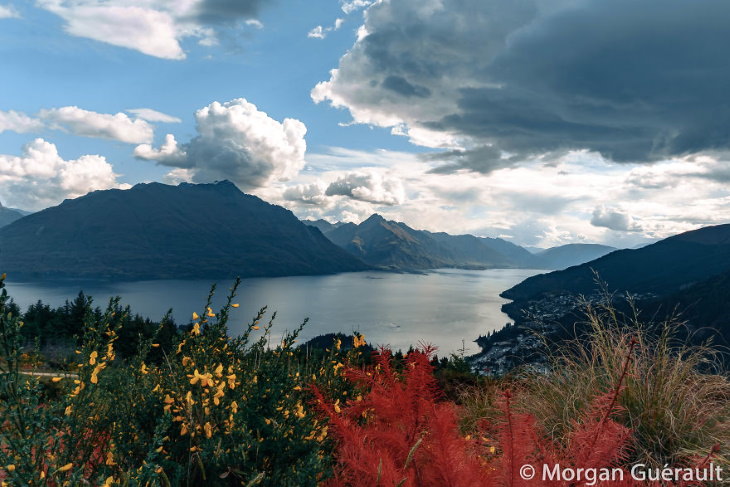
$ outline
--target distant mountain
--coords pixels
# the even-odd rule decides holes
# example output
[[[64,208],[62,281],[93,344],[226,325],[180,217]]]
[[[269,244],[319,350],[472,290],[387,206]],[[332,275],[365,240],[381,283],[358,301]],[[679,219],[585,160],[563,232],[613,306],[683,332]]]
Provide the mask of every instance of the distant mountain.
[[[534,276],[504,292],[502,296],[508,299],[524,301],[558,293],[591,294],[597,290],[594,271],[611,291],[626,291],[634,293],[664,296],[677,292],[696,283],[730,270],[730,224],[702,228],[671,237],[638,249],[619,250],[587,263],[560,271]]]
[[[20,219],[0,230],[0,269],[12,276],[32,278],[67,277],[131,279],[154,278],[214,278],[319,274],[364,270],[369,267],[330,242],[319,230],[302,224],[290,211],[241,192],[229,181],[211,184],[169,186],[160,183],[140,184],[128,190],[97,191]]]
[[[324,234],[325,234],[345,224],[344,222],[331,223],[323,219],[317,220],[301,220],[306,225],[311,226],[317,228]]]
[[[730,225],[718,225],[680,234],[638,249],[618,250],[590,262],[563,270],[531,277],[501,294],[512,301],[501,308],[514,320],[515,324],[476,339],[483,351],[469,359],[474,367],[501,374],[518,365],[529,364],[545,367],[546,346],[582,336],[589,326],[584,322],[580,294],[592,301],[601,297],[594,270],[610,291],[616,293],[613,304],[619,312],[631,316],[633,312],[628,302],[620,297],[625,291],[636,295],[635,306],[640,312],[640,320],[647,323],[659,323],[674,315],[687,324],[680,329],[678,338],[688,338],[690,343],[701,344],[710,339],[717,345],[721,361],[730,366],[730,327],[727,320],[730,315]]]
[[[342,248],[369,264],[394,270],[420,270],[444,267],[468,268],[527,267],[537,264],[536,258],[520,247],[500,239],[482,238],[469,235],[461,235],[455,236],[444,233],[434,233],[413,229],[404,223],[385,220],[382,216],[375,214],[358,225],[351,223],[340,224],[327,230],[323,225],[325,236]]]
[[[550,248],[536,253],[539,258],[541,263],[541,267],[551,269],[562,269],[594,260],[618,249],[608,246],[596,244],[569,244]]]
[[[25,212],[18,210],[5,207],[0,203],[0,228],[5,226],[23,217]]]

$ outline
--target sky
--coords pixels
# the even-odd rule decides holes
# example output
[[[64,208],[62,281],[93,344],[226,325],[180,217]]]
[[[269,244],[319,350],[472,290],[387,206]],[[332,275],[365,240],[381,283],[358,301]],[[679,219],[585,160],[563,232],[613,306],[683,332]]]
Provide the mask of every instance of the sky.
[[[141,182],[200,183],[229,179],[244,191],[290,209],[301,218],[359,222],[376,212],[419,229],[504,238],[525,246],[546,247],[570,243],[598,243],[628,248],[703,226],[730,222],[730,61],[725,49],[730,43],[730,2],[723,0],[257,0],[0,0],[0,203],[34,212],[95,190],[126,188]]]

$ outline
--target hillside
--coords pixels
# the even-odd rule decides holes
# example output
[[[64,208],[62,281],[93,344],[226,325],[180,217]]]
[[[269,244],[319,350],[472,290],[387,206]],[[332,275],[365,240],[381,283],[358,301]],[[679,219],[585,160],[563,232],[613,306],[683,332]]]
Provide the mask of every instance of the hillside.
[[[535,276],[502,293],[503,297],[514,300],[530,300],[557,293],[590,294],[597,290],[594,270],[612,291],[626,291],[634,293],[662,296],[671,294],[691,285],[730,270],[730,225],[718,225],[680,234],[638,249],[619,250],[587,263],[564,270]]]
[[[23,217],[23,213],[18,210],[13,209],[4,207],[0,202],[0,228],[5,226]]]
[[[363,270],[369,267],[333,244],[316,229],[304,225],[289,211],[242,192],[228,181],[213,184],[183,184],[172,186],[156,183],[135,185],[132,189],[98,191],[28,216],[0,229],[0,269],[15,277],[31,278],[68,277],[132,279],[153,278],[215,278],[319,274]]]

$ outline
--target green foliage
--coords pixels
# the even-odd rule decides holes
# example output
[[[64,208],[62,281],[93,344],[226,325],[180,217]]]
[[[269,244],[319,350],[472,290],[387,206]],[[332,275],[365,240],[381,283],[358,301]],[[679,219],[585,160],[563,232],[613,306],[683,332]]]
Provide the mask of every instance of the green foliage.
[[[227,324],[237,283],[223,308],[214,313],[210,306],[213,290],[204,309],[194,314],[192,324],[185,332],[172,333],[174,326],[165,318],[154,333],[136,333],[128,308],[122,308],[114,299],[103,313],[93,309],[90,301],[86,301],[75,365],[70,374],[49,378],[24,374],[20,367],[23,323],[7,309],[8,298],[4,288],[0,297],[0,342],[2,357],[0,416],[0,473],[13,485],[58,485],[68,481],[72,486],[88,481],[95,485],[226,485],[299,486],[316,485],[331,474],[330,444],[327,439],[327,424],[312,411],[309,384],[313,383],[332,394],[346,395],[351,387],[339,377],[346,357],[338,344],[316,358],[292,347],[302,326],[285,336],[277,346],[269,346],[274,316],[264,325],[265,309],[260,310],[241,337],[228,337]],[[125,360],[117,355],[117,351],[135,345]],[[357,360],[357,350],[349,350],[348,355]],[[261,328],[260,338],[253,340],[254,332]],[[161,339],[169,340],[168,346],[160,346]]]

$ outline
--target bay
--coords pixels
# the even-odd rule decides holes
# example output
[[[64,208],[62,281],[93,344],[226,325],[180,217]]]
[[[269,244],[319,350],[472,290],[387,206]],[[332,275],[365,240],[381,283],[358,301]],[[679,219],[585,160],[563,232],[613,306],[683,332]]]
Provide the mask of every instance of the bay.
[[[404,274],[380,272],[341,273],[333,275],[243,279],[235,300],[241,307],[232,310],[229,328],[232,334],[239,334],[260,308],[267,305],[270,312],[278,311],[272,333],[272,341],[278,342],[284,331],[296,328],[307,316],[310,320],[301,335],[300,342],[328,332],[362,333],[371,344],[388,345],[395,349],[406,349],[411,345],[426,343],[437,346],[440,354],[457,353],[464,345],[466,354],[477,353],[477,346],[473,342],[478,336],[503,327],[510,319],[499,309],[506,302],[498,294],[529,277],[543,271],[524,269],[459,270],[454,269],[441,269],[422,274]],[[170,307],[178,324],[188,322],[193,311],[201,312],[213,280],[154,280],[129,282],[72,281],[46,282],[7,282],[8,293],[23,309],[39,300],[56,307],[74,298],[80,290],[94,298],[95,305],[104,307],[111,297],[120,296],[123,304],[130,305],[133,312],[158,321]],[[233,281],[217,282],[214,308],[221,307]]]

